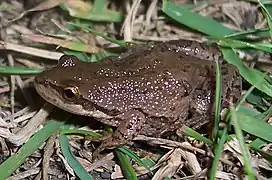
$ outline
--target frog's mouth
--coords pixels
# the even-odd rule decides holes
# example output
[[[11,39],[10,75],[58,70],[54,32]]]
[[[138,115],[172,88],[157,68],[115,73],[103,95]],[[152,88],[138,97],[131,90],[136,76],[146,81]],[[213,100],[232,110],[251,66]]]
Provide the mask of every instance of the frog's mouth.
[[[48,102],[70,113],[79,115],[88,116],[96,118],[100,118],[107,119],[112,118],[112,117],[98,110],[92,110],[92,111],[84,109],[84,108],[82,105],[78,104],[74,104],[63,99],[63,97],[59,94],[60,93],[53,88],[50,88],[50,85],[45,85],[34,82],[34,86],[39,95]]]

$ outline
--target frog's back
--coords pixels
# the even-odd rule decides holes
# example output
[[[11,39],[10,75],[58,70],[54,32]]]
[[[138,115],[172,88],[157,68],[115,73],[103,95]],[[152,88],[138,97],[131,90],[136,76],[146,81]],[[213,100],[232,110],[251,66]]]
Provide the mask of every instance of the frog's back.
[[[87,98],[100,108],[107,109],[111,114],[124,112],[130,109],[140,109],[149,116],[162,117],[170,117],[177,118],[180,114],[179,109],[183,108],[184,104],[184,99],[189,96],[192,90],[197,88],[200,82],[205,80],[209,71],[209,65],[214,62],[208,61],[203,64],[203,61],[198,58],[190,56],[185,53],[174,53],[163,46],[157,47],[150,47],[138,52],[131,54],[124,58],[111,61],[107,59],[99,63],[93,69],[94,74],[92,78],[91,84],[85,84],[89,86]],[[159,48],[159,50],[153,49],[151,48]]]

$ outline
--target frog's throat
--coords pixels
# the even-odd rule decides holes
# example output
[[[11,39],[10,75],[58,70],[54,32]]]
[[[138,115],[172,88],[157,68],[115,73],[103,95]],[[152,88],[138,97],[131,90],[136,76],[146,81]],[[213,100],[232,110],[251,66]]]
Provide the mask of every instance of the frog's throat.
[[[55,90],[51,88],[47,88],[43,85],[35,83],[34,84],[35,88],[39,95],[48,102],[60,108],[73,114],[88,116],[96,118],[110,119],[112,117],[98,110],[95,110],[89,111],[83,108],[83,106],[79,104],[73,104],[65,102],[62,97],[60,97],[59,93]]]

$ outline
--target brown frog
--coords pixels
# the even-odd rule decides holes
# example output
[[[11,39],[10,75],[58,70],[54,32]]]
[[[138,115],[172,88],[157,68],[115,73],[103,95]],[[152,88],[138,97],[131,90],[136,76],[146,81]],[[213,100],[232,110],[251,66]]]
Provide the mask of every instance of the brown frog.
[[[36,76],[34,83],[37,92],[46,100],[58,107],[75,114],[81,115],[90,116],[103,123],[108,125],[118,127],[112,135],[108,136],[96,150],[94,156],[106,148],[112,148],[123,145],[132,140],[135,136],[139,134],[156,137],[160,137],[167,132],[176,130],[184,124],[193,128],[197,128],[206,123],[211,119],[215,90],[215,78],[216,74],[215,65],[215,61],[222,61],[222,57],[220,52],[217,47],[192,41],[184,40],[175,40],[166,42],[156,43],[149,45],[136,45],[128,52],[123,54],[118,57],[108,57],[96,63],[90,63],[82,62],[73,56],[65,55],[61,57],[57,66]],[[240,95],[241,89],[241,80],[236,70],[233,66],[226,64],[222,64],[222,93],[223,105],[228,103],[229,97],[236,97]]]

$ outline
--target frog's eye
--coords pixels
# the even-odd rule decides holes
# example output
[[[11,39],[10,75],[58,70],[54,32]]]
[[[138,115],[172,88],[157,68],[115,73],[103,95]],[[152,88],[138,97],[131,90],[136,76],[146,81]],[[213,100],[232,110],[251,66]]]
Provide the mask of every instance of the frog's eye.
[[[68,86],[70,87],[65,87],[63,93],[64,98],[69,101],[73,101],[78,99],[80,95],[80,93],[78,87],[72,86]]]

